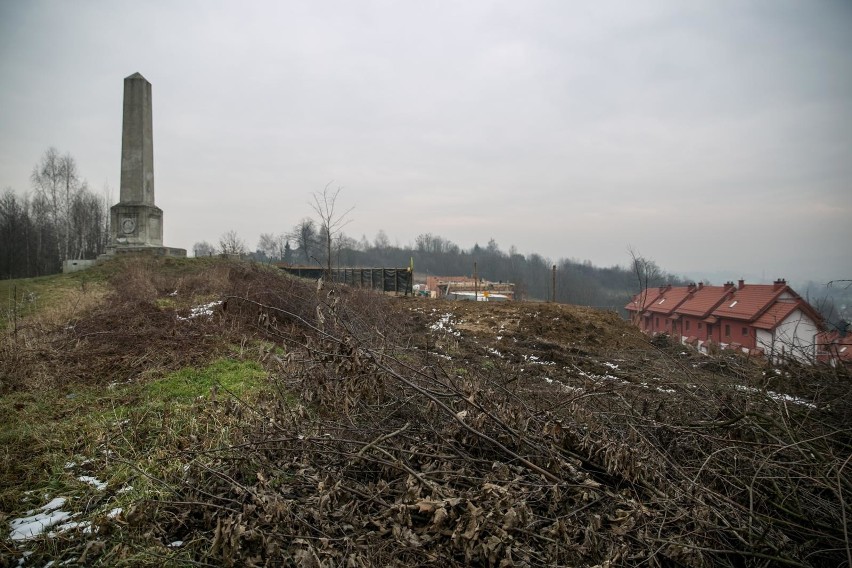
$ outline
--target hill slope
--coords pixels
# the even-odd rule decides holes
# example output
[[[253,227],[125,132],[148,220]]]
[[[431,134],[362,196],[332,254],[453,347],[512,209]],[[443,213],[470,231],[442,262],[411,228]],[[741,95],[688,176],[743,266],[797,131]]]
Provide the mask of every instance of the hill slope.
[[[655,345],[614,314],[562,305],[451,303],[388,297],[296,280],[257,265],[217,261],[148,261],[118,263],[91,272],[86,290],[67,286],[63,297],[85,298],[59,312],[42,309],[11,326],[2,343],[0,418],[0,511],[9,528],[0,550],[0,565],[11,565],[28,553],[26,563],[71,561],[83,565],[349,566],[420,565],[836,566],[846,562],[851,548],[845,523],[850,517],[850,377],[798,368],[767,370],[736,357],[708,359],[662,341]]]

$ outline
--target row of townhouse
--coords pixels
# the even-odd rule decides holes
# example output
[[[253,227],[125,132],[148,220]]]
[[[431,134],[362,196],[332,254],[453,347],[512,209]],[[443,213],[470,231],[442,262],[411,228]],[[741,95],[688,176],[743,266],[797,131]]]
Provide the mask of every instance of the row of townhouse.
[[[767,357],[774,361],[790,357],[806,362],[815,361],[817,336],[822,329],[822,318],[811,306],[786,284],[786,280],[780,279],[769,285],[747,284],[741,279],[736,285],[731,281],[720,287],[701,284],[677,287],[668,285],[657,288],[650,288],[637,295],[625,306],[633,322],[648,334],[666,333],[706,353],[715,347],[739,350],[751,355]]]

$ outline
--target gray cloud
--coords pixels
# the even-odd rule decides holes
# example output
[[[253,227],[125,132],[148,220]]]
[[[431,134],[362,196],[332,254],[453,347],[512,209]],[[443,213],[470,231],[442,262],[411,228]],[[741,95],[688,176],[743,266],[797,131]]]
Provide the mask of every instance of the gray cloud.
[[[503,246],[558,257],[588,258],[602,265],[625,263],[628,243],[673,271],[725,271],[828,280],[852,276],[852,256],[847,252],[852,214],[852,41],[849,37],[852,9],[847,2],[765,2],[620,2],[428,3],[360,2],[179,2],[9,2],[0,6],[0,133],[0,185],[26,192],[31,168],[50,144],[73,154],[94,188],[107,183],[118,193],[122,78],[138,70],[153,83],[157,202],[165,211],[166,244],[184,247],[234,228],[252,245],[260,232],[280,232],[310,213],[308,195],[332,180],[343,187],[342,199],[357,206],[349,232],[372,237],[380,228],[404,244],[421,232],[439,233],[466,247],[493,237]]]

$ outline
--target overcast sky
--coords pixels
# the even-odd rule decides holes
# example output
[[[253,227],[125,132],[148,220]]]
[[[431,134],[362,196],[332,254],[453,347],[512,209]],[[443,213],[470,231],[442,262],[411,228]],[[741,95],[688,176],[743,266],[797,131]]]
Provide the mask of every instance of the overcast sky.
[[[347,234],[372,240],[382,228],[394,243],[409,244],[421,233],[439,234],[466,248],[494,237],[503,250],[590,260],[597,265],[627,264],[630,245],[672,272],[758,279],[827,280],[852,277],[852,1],[837,1],[508,2],[456,1],[94,2],[0,0],[0,187],[31,192],[29,174],[48,146],[73,155],[92,190],[109,186],[118,201],[123,78],[138,71],[152,83],[156,202],[164,211],[164,244],[188,249],[233,228],[253,249],[261,232],[285,232],[310,212],[309,196],[329,183],[341,187],[340,204],[355,207]]]

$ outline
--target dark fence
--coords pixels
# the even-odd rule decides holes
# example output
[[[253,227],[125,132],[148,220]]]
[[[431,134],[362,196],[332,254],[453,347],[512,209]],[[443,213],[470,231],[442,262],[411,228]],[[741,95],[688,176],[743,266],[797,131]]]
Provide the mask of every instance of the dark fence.
[[[346,284],[355,287],[367,288],[407,295],[413,293],[413,271],[409,268],[346,268],[332,269],[329,273],[326,269],[315,267],[308,267],[277,265],[284,271],[294,276],[316,280],[322,277],[326,278],[330,277],[332,281]]]

